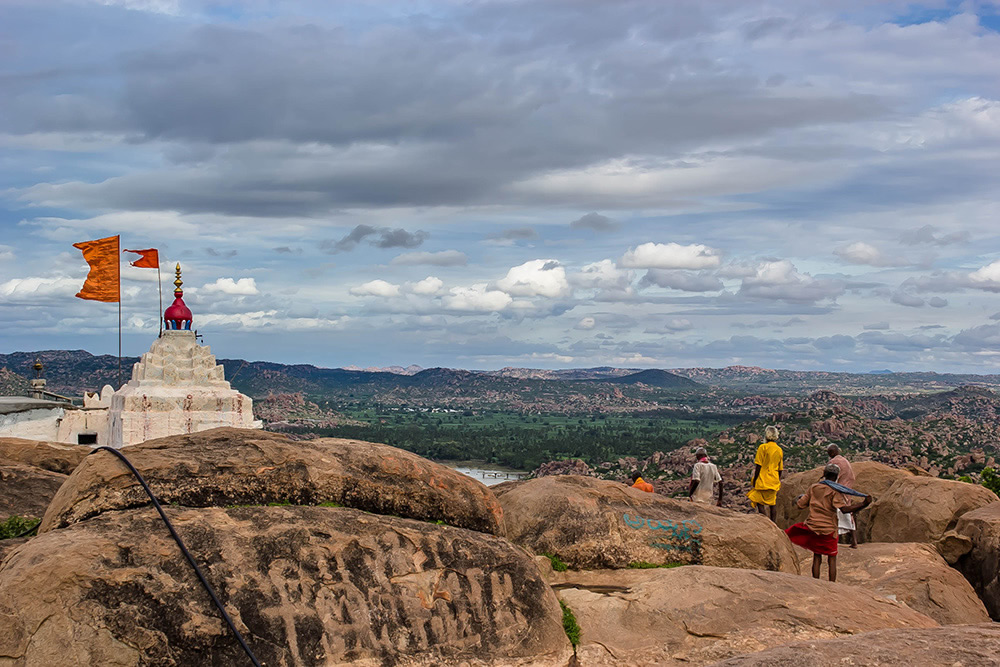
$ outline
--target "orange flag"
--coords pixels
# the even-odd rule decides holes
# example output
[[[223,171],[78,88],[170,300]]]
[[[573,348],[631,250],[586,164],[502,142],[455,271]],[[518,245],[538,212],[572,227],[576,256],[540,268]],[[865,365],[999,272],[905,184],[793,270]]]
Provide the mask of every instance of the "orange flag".
[[[137,268],[159,268],[158,257],[158,250],[156,249],[133,250],[125,249],[123,252],[133,253],[141,255],[141,258],[135,261],[131,261],[130,265]]]
[[[72,244],[77,248],[81,250],[84,258],[91,267],[86,280],[80,292],[76,294],[77,298],[107,302],[120,302],[120,282],[119,235],[102,239]]]

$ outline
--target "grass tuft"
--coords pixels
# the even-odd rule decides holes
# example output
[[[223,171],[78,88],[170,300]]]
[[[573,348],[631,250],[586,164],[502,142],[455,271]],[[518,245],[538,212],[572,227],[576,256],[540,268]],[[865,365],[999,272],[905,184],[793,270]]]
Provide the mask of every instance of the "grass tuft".
[[[568,570],[568,565],[558,557],[552,554],[548,553],[542,553],[541,556],[548,558],[551,564],[553,570],[557,572],[563,572]]]
[[[564,630],[575,652],[580,642],[581,634],[581,629],[572,611],[561,599],[559,602],[563,613],[562,620]]]
[[[39,525],[42,519],[12,515],[6,520],[0,523],[0,539],[9,539],[15,537]]]
[[[684,563],[675,562],[661,563],[652,563],[644,561],[629,562],[628,568],[635,569],[671,568],[679,567],[684,565]]]

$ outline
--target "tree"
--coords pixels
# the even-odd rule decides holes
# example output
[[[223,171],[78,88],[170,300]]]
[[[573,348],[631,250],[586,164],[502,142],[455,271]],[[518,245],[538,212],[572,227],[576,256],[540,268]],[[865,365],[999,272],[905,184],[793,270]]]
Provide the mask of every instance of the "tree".
[[[992,491],[1000,497],[1000,476],[991,468],[984,468],[981,474],[981,482],[983,486]]]

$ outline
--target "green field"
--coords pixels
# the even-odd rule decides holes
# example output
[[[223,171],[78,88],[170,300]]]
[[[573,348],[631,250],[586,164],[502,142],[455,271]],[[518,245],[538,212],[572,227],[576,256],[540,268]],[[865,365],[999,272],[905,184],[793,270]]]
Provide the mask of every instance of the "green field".
[[[684,445],[691,438],[707,438],[733,424],[738,418],[727,418],[717,415],[702,419],[660,415],[606,415],[570,416],[563,414],[528,414],[490,410],[441,411],[401,407],[329,405],[346,416],[364,424],[313,430],[317,435],[354,438],[390,444],[436,460],[475,460],[522,470],[531,470],[548,461],[569,458],[579,458],[592,465],[626,456],[645,457],[657,451],[670,451]]]

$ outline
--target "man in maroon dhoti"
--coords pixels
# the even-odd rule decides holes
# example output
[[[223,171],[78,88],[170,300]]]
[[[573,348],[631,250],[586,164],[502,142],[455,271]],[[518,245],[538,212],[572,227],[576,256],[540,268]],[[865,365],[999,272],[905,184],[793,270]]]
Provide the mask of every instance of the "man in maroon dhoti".
[[[868,506],[871,502],[871,497],[854,491],[836,483],[841,471],[837,465],[829,464],[824,468],[824,479],[810,487],[806,493],[799,496],[796,502],[798,507],[810,509],[805,523],[796,523],[785,531],[792,543],[813,552],[812,577],[819,579],[823,554],[828,557],[829,581],[836,581],[836,562],[838,550],[838,525],[837,510],[848,515]],[[845,491],[863,498],[861,502],[851,505]]]

